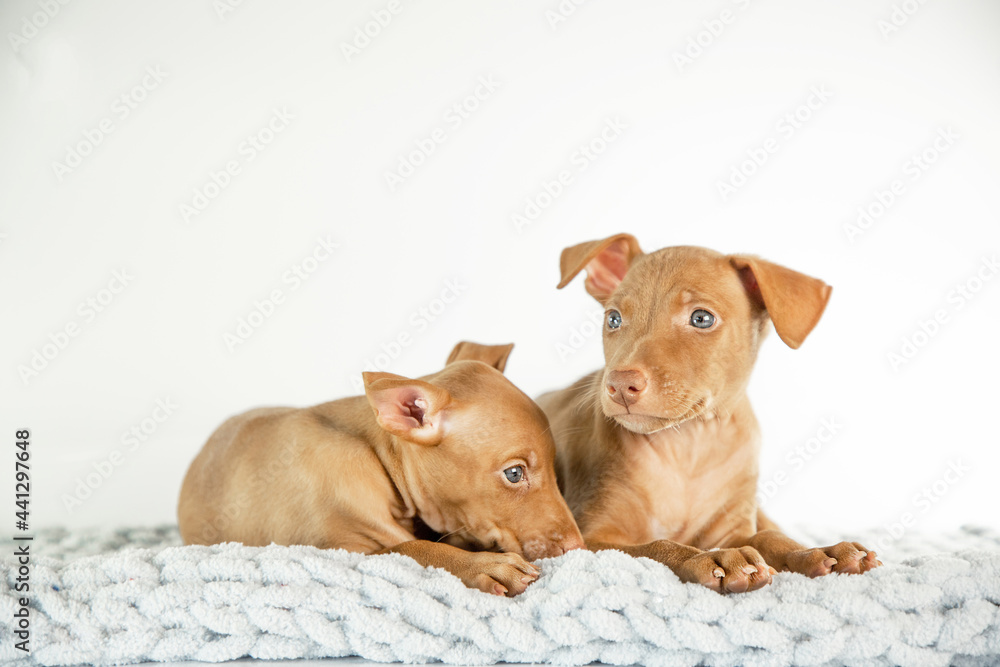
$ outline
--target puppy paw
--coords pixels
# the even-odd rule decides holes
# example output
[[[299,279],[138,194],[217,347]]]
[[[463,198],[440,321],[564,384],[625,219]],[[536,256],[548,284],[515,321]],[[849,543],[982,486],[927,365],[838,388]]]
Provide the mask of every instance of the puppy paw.
[[[494,595],[512,597],[521,593],[539,576],[539,570],[519,555],[512,553],[477,552],[469,554],[471,559],[466,571],[461,578],[466,585]]]
[[[742,547],[702,552],[688,559],[681,564],[676,572],[683,582],[698,583],[720,593],[740,593],[759,589],[771,582],[771,576],[777,572],[768,565],[757,551],[751,547]]]
[[[831,573],[861,574],[882,565],[875,552],[856,542],[842,542],[828,547],[807,549],[790,553],[785,558],[785,570],[804,574],[810,577],[824,576]]]

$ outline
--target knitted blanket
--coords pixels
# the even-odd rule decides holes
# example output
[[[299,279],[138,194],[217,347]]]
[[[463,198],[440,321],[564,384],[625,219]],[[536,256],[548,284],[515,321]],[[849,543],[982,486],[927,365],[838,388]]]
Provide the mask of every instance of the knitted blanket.
[[[879,553],[886,566],[862,576],[831,575],[817,580],[783,572],[764,590],[725,597],[696,585],[683,584],[663,565],[617,552],[574,552],[541,562],[542,576],[517,598],[507,600],[469,589],[448,572],[424,568],[402,555],[367,556],[308,547],[181,546],[175,527],[157,529],[98,532],[43,531],[30,544],[30,655],[15,648],[20,593],[14,591],[19,566],[11,548],[0,562],[0,571],[9,584],[0,599],[0,659],[4,664],[105,665],[153,661],[312,658],[356,655],[383,662],[431,662],[480,665],[501,662],[544,662],[563,665],[612,664],[747,666],[822,665],[994,665],[1000,663],[1000,534],[971,527],[947,537],[907,535]]]

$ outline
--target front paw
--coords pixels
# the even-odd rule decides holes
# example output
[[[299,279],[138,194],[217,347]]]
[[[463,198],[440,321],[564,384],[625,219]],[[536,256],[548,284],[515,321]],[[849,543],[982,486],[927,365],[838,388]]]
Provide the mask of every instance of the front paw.
[[[856,542],[841,542],[830,547],[807,549],[790,553],[786,556],[784,570],[804,574],[810,577],[824,576],[831,573],[861,574],[882,565],[875,552]]]
[[[702,552],[685,560],[677,569],[676,573],[682,581],[689,583],[698,583],[720,593],[740,593],[759,589],[771,582],[771,577],[776,571],[768,565],[757,551],[751,547],[742,547]]]
[[[512,597],[521,593],[539,576],[539,570],[518,554],[510,553],[478,552],[469,554],[470,559],[460,577],[467,586],[495,595]]]

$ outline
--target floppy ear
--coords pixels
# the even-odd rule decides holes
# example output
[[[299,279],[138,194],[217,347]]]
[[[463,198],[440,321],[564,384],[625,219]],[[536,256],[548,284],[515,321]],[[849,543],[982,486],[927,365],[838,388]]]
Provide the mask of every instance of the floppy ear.
[[[363,372],[366,397],[375,412],[378,424],[386,431],[403,439],[422,445],[435,445],[441,442],[444,435],[444,409],[452,398],[446,390],[426,382],[383,372]]]
[[[729,257],[730,263],[736,268],[752,302],[767,312],[779,336],[789,347],[797,350],[818,322],[823,313],[833,288],[820,280],[753,256],[734,255]]]
[[[583,269],[587,270],[586,291],[603,304],[623,279],[632,261],[638,256],[643,254],[636,239],[632,235],[623,233],[601,240],[582,243],[562,250],[560,261],[561,280],[557,287],[562,289]]]
[[[493,367],[503,373],[508,357],[514,346],[513,344],[499,345],[483,345],[472,342],[462,341],[457,344],[447,359],[446,365],[456,361],[467,360],[474,360],[481,361]]]

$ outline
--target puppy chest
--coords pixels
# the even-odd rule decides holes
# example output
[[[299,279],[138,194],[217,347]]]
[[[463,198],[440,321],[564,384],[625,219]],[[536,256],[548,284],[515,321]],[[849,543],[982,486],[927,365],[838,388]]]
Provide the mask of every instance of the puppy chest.
[[[703,469],[682,464],[654,454],[635,461],[633,480],[637,487],[638,495],[645,498],[648,515],[648,540],[667,539],[689,544],[715,541],[718,537],[738,529],[753,512],[754,484],[746,470],[732,469],[728,465],[714,466]]]

